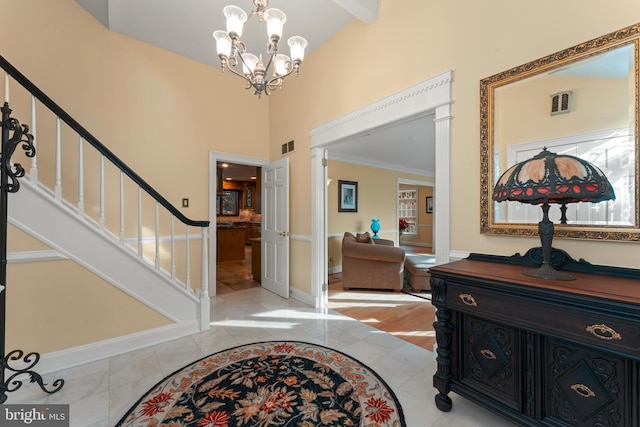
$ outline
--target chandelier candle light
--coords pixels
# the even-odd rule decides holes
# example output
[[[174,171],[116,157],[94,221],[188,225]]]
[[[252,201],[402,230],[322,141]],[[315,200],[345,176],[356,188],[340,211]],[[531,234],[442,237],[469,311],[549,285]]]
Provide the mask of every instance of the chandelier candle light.
[[[297,36],[290,37],[288,41],[291,57],[278,53],[278,44],[282,35],[284,23],[286,22],[286,16],[281,10],[272,8],[268,9],[268,0],[253,0],[256,10],[247,15],[245,11],[239,7],[230,5],[222,8],[226,19],[227,31],[218,30],[213,33],[216,43],[217,52],[221,62],[222,71],[228,70],[246,80],[246,89],[254,88],[254,93],[260,97],[263,92],[267,95],[278,87],[282,88],[284,78],[295,72],[298,77],[300,64],[302,63],[307,42],[304,38]],[[259,22],[265,21],[268,38],[268,61],[265,67],[262,56],[257,56],[246,51],[246,47],[241,38],[244,26],[253,15],[256,15]],[[268,75],[271,64],[273,68],[270,78]],[[237,71],[242,64],[242,72]]]

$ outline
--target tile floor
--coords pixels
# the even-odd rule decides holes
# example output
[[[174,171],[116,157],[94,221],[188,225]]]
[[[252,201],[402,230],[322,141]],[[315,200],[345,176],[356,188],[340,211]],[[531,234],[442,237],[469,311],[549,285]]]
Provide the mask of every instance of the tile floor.
[[[157,382],[186,364],[223,349],[252,342],[270,340],[298,340],[320,344],[345,352],[372,368],[389,384],[396,394],[404,411],[407,427],[445,427],[512,426],[512,424],[452,393],[453,407],[450,413],[441,413],[434,405],[435,390],[431,385],[436,366],[433,353],[331,310],[314,309],[294,300],[285,300],[259,287],[220,295],[212,300],[211,330],[206,331],[49,375],[44,380],[49,384],[57,378],[65,378],[66,384],[58,393],[51,395],[44,394],[36,385],[25,383],[21,389],[10,394],[7,403],[70,403],[70,425],[80,427],[113,426],[136,401]]]
[[[237,261],[230,261],[217,263],[216,272],[216,294],[219,295],[260,286],[260,283],[255,281],[251,272],[251,246],[245,247],[245,256],[243,260]]]

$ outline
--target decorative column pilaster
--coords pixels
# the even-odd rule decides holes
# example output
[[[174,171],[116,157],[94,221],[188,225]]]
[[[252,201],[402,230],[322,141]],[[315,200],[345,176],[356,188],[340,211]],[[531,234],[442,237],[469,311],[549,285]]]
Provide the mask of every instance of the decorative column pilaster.
[[[448,103],[436,108],[435,125],[435,156],[437,160],[435,175],[434,214],[434,248],[436,256],[436,264],[441,264],[449,262],[451,223],[450,216],[451,196],[450,192],[451,184],[451,112],[451,105]]]

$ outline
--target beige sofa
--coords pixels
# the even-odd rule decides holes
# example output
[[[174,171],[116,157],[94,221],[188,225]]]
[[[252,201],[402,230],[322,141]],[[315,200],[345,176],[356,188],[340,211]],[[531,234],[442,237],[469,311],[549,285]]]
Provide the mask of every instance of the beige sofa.
[[[342,283],[343,289],[348,290],[352,288],[380,289],[391,290],[398,292],[402,290],[403,284],[405,253],[404,249],[394,246],[394,241],[383,239],[372,239],[368,233],[354,235],[346,231],[342,243]]]

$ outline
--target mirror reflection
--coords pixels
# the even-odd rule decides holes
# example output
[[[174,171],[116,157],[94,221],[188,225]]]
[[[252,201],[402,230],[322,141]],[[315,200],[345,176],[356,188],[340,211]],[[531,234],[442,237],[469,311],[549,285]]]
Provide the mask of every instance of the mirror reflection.
[[[556,153],[577,156],[598,166],[606,175],[614,187],[616,200],[594,204],[581,202],[567,205],[567,224],[560,224],[560,205],[553,205],[549,217],[556,224],[557,236],[569,237],[637,240],[640,227],[638,208],[637,119],[638,31],[632,31],[633,37],[627,32],[612,41],[612,34],[490,77],[481,81],[482,196],[481,225],[484,233],[534,235],[537,224],[541,219],[540,207],[513,202],[494,203],[491,199],[492,189],[500,175],[513,165],[535,156],[544,148]]]

